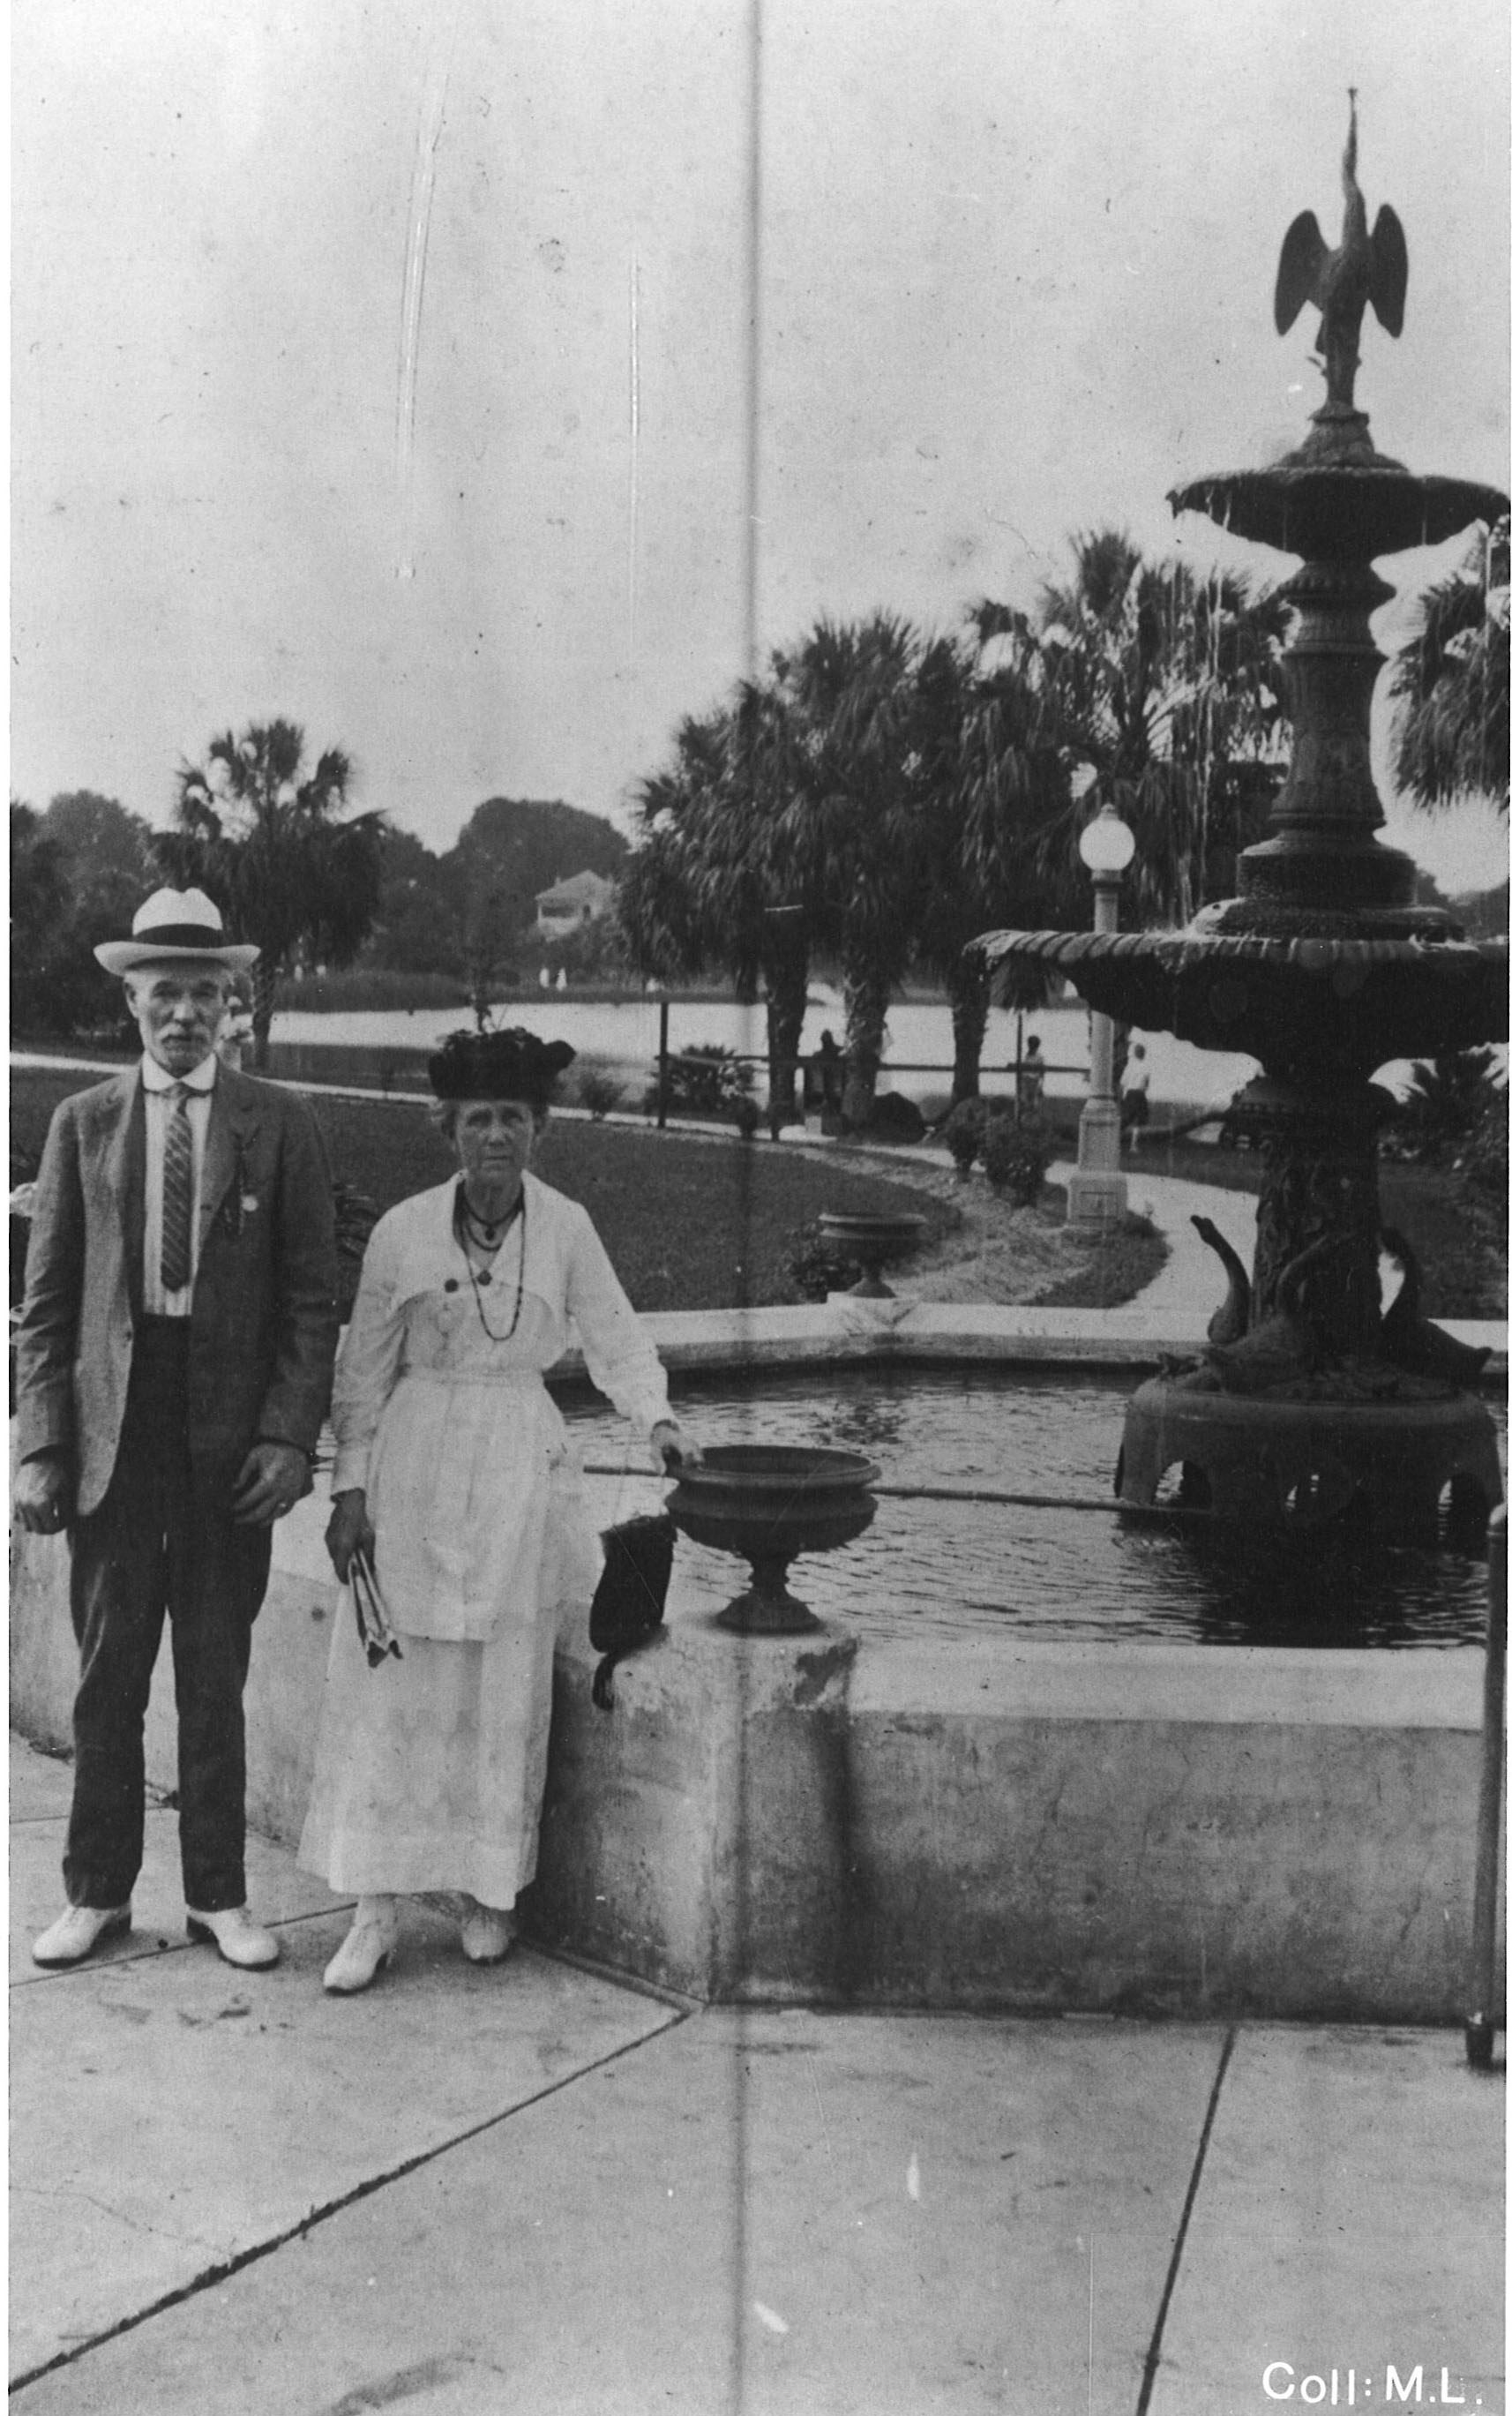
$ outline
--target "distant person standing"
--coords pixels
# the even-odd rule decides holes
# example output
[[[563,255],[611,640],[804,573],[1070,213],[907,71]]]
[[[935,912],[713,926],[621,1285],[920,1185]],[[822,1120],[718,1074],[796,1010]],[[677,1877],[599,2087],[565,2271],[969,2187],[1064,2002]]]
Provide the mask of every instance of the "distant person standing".
[[[1136,1042],[1131,1047],[1121,1087],[1120,1125],[1132,1155],[1138,1153],[1140,1130],[1148,1123],[1149,1108],[1150,1067],[1144,1044]]]
[[[845,1058],[831,1030],[825,1029],[821,1034],[819,1048],[811,1061],[818,1098],[822,1133],[833,1136],[841,1130],[845,1076]]]
[[[1017,1082],[1018,1119],[1021,1123],[1038,1121],[1042,1114],[1045,1086],[1045,1066],[1039,1036],[1030,1036],[1018,1068]]]

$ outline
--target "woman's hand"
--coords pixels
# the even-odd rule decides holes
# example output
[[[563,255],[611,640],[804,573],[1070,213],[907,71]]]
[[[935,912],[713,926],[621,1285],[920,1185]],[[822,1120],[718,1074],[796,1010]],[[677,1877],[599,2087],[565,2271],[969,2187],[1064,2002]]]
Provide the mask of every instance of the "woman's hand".
[[[702,1464],[703,1454],[697,1443],[686,1435],[676,1420],[668,1418],[657,1422],[651,1430],[651,1442],[662,1460],[664,1471],[671,1472],[680,1466],[696,1467]]]
[[[352,1488],[335,1496],[325,1536],[326,1547],[339,1582],[347,1583],[352,1552],[363,1548],[371,1565],[375,1561],[376,1533],[367,1516],[365,1489]]]

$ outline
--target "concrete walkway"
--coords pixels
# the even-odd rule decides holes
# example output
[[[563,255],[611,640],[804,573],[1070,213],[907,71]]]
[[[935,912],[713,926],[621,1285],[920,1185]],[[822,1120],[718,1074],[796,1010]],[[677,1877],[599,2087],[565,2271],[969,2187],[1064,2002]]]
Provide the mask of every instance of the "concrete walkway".
[[[1313,2376],[1355,2373],[1355,2405],[1502,2407],[1502,2067],[1472,2076],[1455,2032],[722,2011],[666,2001],[526,1950],[493,1972],[466,1966],[446,1924],[410,1906],[400,1962],[362,2000],[326,1999],[318,1974],[345,1924],[339,1906],[263,1843],[251,1885],[285,1944],[276,1973],[242,1976],[183,1939],[172,1811],[154,1810],[132,1935],[71,1974],[37,1972],[25,1942],[54,1907],[69,1771],[12,1741],[12,2388],[29,2416],[339,2416],[410,2405],[432,2416],[1254,2416]]]

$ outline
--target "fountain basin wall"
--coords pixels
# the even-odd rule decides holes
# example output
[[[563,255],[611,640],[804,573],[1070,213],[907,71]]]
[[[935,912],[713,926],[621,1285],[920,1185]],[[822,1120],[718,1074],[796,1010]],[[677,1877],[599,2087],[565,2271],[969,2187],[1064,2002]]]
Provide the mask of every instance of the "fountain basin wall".
[[[562,1635],[539,1875],[524,1909],[540,1940],[694,1998],[1436,2021],[1462,2016],[1479,1763],[1480,1655],[1469,1651],[1397,1653],[953,1639],[949,1648],[831,1631],[795,1639],[741,1639],[716,1630],[674,1576],[665,1635],[617,1672],[614,1713],[591,1706],[586,1618]],[[247,1701],[250,1819],[290,1845],[302,1824],[325,1658],[339,1601],[321,1544],[327,1508],[320,1491],[276,1530],[273,1578],[258,1627]],[[826,1310],[763,1311],[725,1335],[687,1331],[716,1321],[656,1321],[668,1359],[692,1364],[895,1352],[907,1325],[911,1355],[1112,1355],[1090,1331],[1025,1338],[1023,1313],[969,1312],[920,1309],[841,1336]],[[67,1745],[75,1669],[62,1540],[22,1536],[12,1548],[11,1719],[37,1743]],[[162,1656],[146,1737],[150,1779],[175,1784],[171,1672]],[[624,1482],[590,1481],[604,1524],[632,1507]]]

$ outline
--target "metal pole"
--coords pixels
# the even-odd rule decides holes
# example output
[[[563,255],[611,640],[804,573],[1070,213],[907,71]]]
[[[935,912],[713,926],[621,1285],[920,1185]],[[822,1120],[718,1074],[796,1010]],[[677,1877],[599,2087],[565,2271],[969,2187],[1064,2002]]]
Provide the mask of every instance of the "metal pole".
[[[1470,1983],[1470,2011],[1465,2023],[1465,2048],[1472,2068],[1490,2069],[1497,2029],[1505,2027],[1505,2009],[1498,2006],[1496,1981],[1497,1916],[1500,1893],[1500,1851],[1505,1759],[1505,1666],[1507,1622],[1507,1559],[1506,1509],[1504,1503],[1492,1512],[1488,1530],[1488,1598],[1481,1774],[1478,1812]]]
[[[1068,1185],[1068,1225],[1095,1228],[1125,1215],[1128,1203],[1128,1183],[1121,1170],[1119,1113],[1113,1078],[1115,1032],[1113,1019],[1094,1009],[1090,1014],[1090,1057],[1089,1094],[1080,1117],[1077,1167]],[[1094,877],[1094,930],[1100,934],[1115,934],[1118,927],[1119,875],[1100,873]]]
[[[665,997],[659,1002],[658,1075],[657,1083],[657,1129],[665,1129],[667,1122],[669,1000]]]

